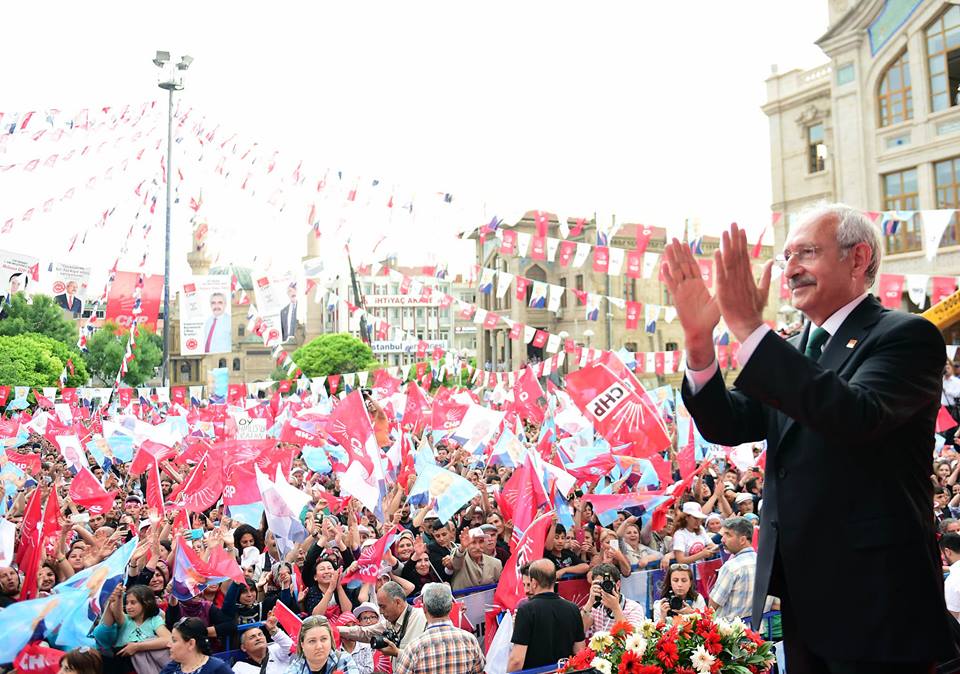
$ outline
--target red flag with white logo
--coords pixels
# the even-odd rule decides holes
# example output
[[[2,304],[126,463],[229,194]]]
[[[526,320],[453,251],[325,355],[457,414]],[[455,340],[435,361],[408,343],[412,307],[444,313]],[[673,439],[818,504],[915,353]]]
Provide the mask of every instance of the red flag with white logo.
[[[519,568],[530,562],[539,559],[543,556],[545,539],[549,528],[552,524],[553,511],[540,515],[527,529],[518,542],[516,548],[505,565],[494,596],[494,602],[504,609],[514,610],[525,595]]]

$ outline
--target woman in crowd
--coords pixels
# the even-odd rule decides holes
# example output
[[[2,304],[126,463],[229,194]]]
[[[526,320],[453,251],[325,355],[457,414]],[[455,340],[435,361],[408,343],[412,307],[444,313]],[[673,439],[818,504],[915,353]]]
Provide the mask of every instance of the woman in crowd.
[[[303,612],[312,615],[326,615],[330,617],[336,617],[339,613],[352,611],[352,605],[343,587],[340,583],[341,572],[332,559],[324,558],[317,563],[314,578],[314,584],[300,591],[299,599]]]
[[[103,671],[101,654],[96,650],[88,647],[81,647],[66,652],[61,658],[59,662],[59,674],[101,674]]]
[[[337,671],[347,674],[359,674],[358,668],[351,656],[336,647],[333,629],[327,617],[314,615],[309,617],[303,621],[297,641],[297,656],[286,670],[287,674],[332,674]]]
[[[657,622],[675,614],[686,615],[707,608],[703,596],[698,593],[695,587],[692,569],[689,564],[679,563],[670,566],[660,589],[660,600],[654,603],[653,620]]]
[[[137,654],[157,651],[160,653],[144,656],[156,661],[158,657],[163,661],[158,664],[166,664],[162,652],[167,646],[170,634],[166,627],[152,591],[147,586],[139,585],[130,588],[124,597],[123,585],[118,585],[109,598],[100,623],[94,630],[93,635],[101,649],[113,656],[106,659],[105,671],[109,673],[127,673],[135,663],[133,659]]]
[[[37,586],[38,584],[38,597],[44,597],[48,596],[57,582],[56,566],[47,559],[41,565],[38,571]]]
[[[168,643],[171,662],[164,667],[160,674],[232,674],[230,667],[222,660],[211,657],[211,647],[208,639],[206,626],[198,618],[184,618],[177,622],[173,627]]]
[[[713,556],[718,549],[717,544],[713,543],[702,524],[706,516],[702,511],[699,504],[694,501],[689,501],[683,504],[681,511],[676,517],[675,528],[673,539],[673,553],[677,562],[689,565]]]
[[[419,541],[413,552],[409,563],[404,566],[401,577],[412,584],[413,588],[410,594],[417,595],[426,583],[435,582],[441,582],[431,563],[429,555],[423,543]]]

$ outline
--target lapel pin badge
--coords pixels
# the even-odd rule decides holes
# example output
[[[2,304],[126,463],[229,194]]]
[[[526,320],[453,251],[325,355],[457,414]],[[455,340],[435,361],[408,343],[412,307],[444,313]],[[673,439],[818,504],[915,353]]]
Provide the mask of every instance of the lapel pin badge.
[[[846,348],[851,349],[855,347],[858,342],[858,340],[854,339],[852,339],[847,342],[846,347]]]

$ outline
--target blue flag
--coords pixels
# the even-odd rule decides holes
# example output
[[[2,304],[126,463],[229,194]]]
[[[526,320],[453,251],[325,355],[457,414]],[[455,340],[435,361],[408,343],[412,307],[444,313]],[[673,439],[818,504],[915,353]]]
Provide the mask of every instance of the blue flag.
[[[449,521],[457,511],[479,493],[476,487],[465,478],[441,467],[429,464],[418,468],[418,478],[410,493],[411,504],[423,506],[435,499],[438,516],[443,523]]]
[[[0,612],[0,631],[4,635],[0,642],[0,663],[11,663],[36,633],[51,633],[76,611],[84,609],[88,596],[83,590],[73,589],[45,597],[11,604]]]

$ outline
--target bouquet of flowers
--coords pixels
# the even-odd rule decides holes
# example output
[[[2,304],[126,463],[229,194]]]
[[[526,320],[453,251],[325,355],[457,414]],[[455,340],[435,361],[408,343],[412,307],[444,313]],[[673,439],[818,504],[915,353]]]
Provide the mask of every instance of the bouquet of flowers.
[[[738,619],[731,622],[715,618],[711,609],[693,614],[676,616],[669,622],[645,620],[638,626],[625,621],[615,623],[609,632],[596,632],[590,640],[588,647],[567,661],[562,671],[569,672],[592,668],[603,674],[759,674],[769,671],[775,660],[772,646]]]

